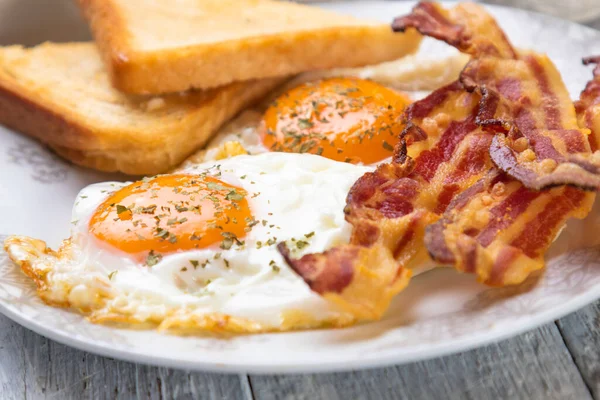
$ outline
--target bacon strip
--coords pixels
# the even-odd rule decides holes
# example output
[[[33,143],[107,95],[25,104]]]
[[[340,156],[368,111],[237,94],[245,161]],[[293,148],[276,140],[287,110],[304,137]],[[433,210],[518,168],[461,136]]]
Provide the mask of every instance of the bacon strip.
[[[392,296],[409,283],[411,261],[418,260],[423,251],[423,240],[434,259],[442,263],[453,264],[461,271],[476,273],[483,282],[494,285],[519,283],[533,271],[543,267],[543,255],[568,217],[582,218],[588,213],[595,195],[570,186],[562,186],[543,191],[532,190],[497,167],[490,156],[490,150],[497,137],[519,129],[520,114],[514,114],[518,99],[509,97],[520,88],[522,80],[499,83],[494,71],[485,69],[487,59],[511,62],[530,73],[527,63],[519,57],[493,19],[476,5],[461,5],[447,12],[436,4],[420,3],[410,16],[397,19],[394,24],[396,31],[414,27],[423,33],[442,39],[477,58],[460,81],[439,89],[407,109],[404,116],[406,127],[395,150],[393,162],[379,166],[376,171],[366,174],[355,183],[347,198],[346,218],[353,226],[351,243],[320,254],[310,254],[296,259],[283,244],[278,247],[289,264],[315,291],[362,318],[379,318],[387,307]],[[544,93],[538,76],[538,93],[547,98],[525,100],[524,109],[536,104],[535,117],[544,121],[527,132],[537,139],[532,141],[534,154],[564,154],[562,146],[569,144],[571,150],[578,148],[586,157],[588,150],[577,125],[570,127],[569,111],[562,110],[562,97],[547,102],[549,96],[556,96],[556,88]],[[548,146],[545,137],[548,133],[560,140],[557,145]],[[551,85],[563,85],[559,80],[549,79]],[[553,122],[559,121],[560,129],[554,129]]]
[[[397,18],[392,22],[392,29],[397,32],[403,32],[409,28],[414,28],[424,35],[444,41],[464,53],[475,56],[488,55],[501,58],[517,58],[517,54],[505,35],[496,22],[483,8],[471,3],[462,3],[449,10],[444,9],[440,4],[428,2],[420,2],[413,9],[411,14]]]
[[[530,273],[544,267],[544,254],[569,218],[583,218],[589,213],[596,195],[570,186],[561,186],[543,191],[535,191],[524,187],[521,183],[494,169],[476,184],[456,197],[444,214],[443,218],[426,229],[425,242],[431,256],[435,260],[443,264],[453,264],[459,271],[477,274],[479,280],[488,285],[501,286],[520,283],[528,277]]]
[[[490,149],[492,159],[498,167],[531,189],[537,190],[558,185],[568,184],[589,190],[600,190],[600,157],[592,156],[586,130],[579,128],[573,104],[557,70],[547,56],[531,53],[522,55],[519,60],[485,57],[471,61],[461,74],[461,81],[468,90],[480,90],[483,95],[477,122],[488,130],[497,133]]]
[[[353,234],[349,245],[338,247],[321,254],[309,254],[295,260],[283,244],[278,248],[290,266],[307,282],[311,289],[336,303],[360,318],[370,319],[379,318],[386,309],[392,297],[408,284],[412,259],[426,256],[423,241],[426,226],[436,221],[454,196],[478,180],[492,165],[488,150],[493,136],[482,131],[475,121],[480,98],[478,94],[467,92],[456,82],[434,92],[426,98],[411,105],[406,111],[407,126],[395,150],[393,162],[381,165],[373,172],[363,175],[352,187],[347,198],[346,218],[353,226]]]
[[[481,111],[476,123],[497,134],[491,147],[491,157],[499,168],[520,181],[529,188],[538,190],[557,185],[568,184],[588,190],[600,190],[600,155],[592,157],[586,136],[588,132],[579,128],[572,103],[557,70],[547,57],[534,54],[518,54],[494,20],[485,10],[475,4],[463,4],[447,10],[434,3],[419,3],[410,15],[396,19],[393,25],[394,30],[403,31],[410,27],[415,28],[422,33],[440,39],[475,58],[468,63],[461,76],[461,81],[469,91],[478,89],[482,95]]]
[[[589,213],[596,195],[573,187],[561,186],[541,191],[533,190],[564,184],[590,189],[598,189],[597,170],[590,155],[590,147],[584,130],[578,126],[573,106],[557,71],[547,57],[535,54],[522,54],[518,59],[511,57],[503,59],[484,55],[471,61],[462,72],[460,80],[467,90],[480,92],[481,96],[480,108],[475,121],[488,132],[495,132],[490,149],[491,158],[498,168],[491,168],[488,174],[453,200],[441,219],[426,229],[425,243],[432,258],[439,263],[453,265],[457,270],[476,274],[483,283],[497,286],[520,283],[532,272],[544,267],[544,254],[566,221],[570,217],[583,218]],[[578,106],[579,120],[589,119],[589,106],[599,97],[591,95],[600,93],[590,83],[585,104]]]
[[[375,171],[364,175],[355,183],[349,193],[345,210],[346,218],[353,226],[353,233],[349,244],[340,246],[319,254],[308,254],[296,259],[290,253],[284,243],[277,247],[288,263],[307,283],[311,289],[361,319],[375,319],[380,317],[387,308],[393,296],[407,285],[411,274],[410,270],[399,264],[394,255],[394,243],[405,243],[404,248],[415,253],[419,246],[409,249],[412,235],[419,230],[422,238],[426,224],[435,220],[413,208],[412,202],[416,194],[417,183],[407,178],[414,165],[412,160],[405,155],[405,146],[401,145],[396,148],[395,162],[380,165]]]
[[[409,281],[411,274],[410,270],[399,267],[389,248],[378,245],[367,247],[352,245],[342,245],[320,254],[308,254],[299,259],[295,259],[291,256],[290,251],[284,243],[279,243],[278,249],[292,268],[306,281],[313,291],[319,294],[324,298],[360,319],[378,319],[388,307],[391,300],[395,295],[405,288]]]
[[[345,211],[347,220],[353,225],[353,232],[350,244],[340,246],[319,254],[309,254],[297,259],[293,257],[285,244],[279,244],[278,248],[288,264],[305,280],[311,289],[361,319],[377,319],[386,309],[393,296],[408,284],[411,272],[398,263],[394,256],[392,242],[402,242],[408,232],[414,232],[417,228],[413,221],[423,222],[420,228],[422,237],[427,220],[433,223],[412,207],[411,202],[415,194],[416,183],[406,178],[413,167],[413,161],[405,156],[405,146],[399,146],[393,163],[380,165],[376,171],[363,175],[350,190]],[[380,223],[387,219],[390,223],[384,226]]]

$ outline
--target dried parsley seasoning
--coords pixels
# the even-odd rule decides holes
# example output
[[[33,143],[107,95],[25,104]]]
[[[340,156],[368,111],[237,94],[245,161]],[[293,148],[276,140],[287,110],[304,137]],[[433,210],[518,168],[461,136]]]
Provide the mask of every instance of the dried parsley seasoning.
[[[145,207],[139,207],[136,209],[136,213],[150,214],[154,214],[155,211],[157,207],[155,204],[150,205]]]
[[[233,239],[230,237],[225,237],[222,241],[220,245],[220,248],[226,250],[232,249],[231,248],[233,244]]]
[[[280,272],[281,268],[278,266],[274,260],[272,260],[269,262],[269,266],[271,266],[272,270],[276,273]]]
[[[298,121],[298,127],[301,129],[309,129],[313,127],[314,125],[315,124],[311,122],[310,119],[303,118],[299,118]]]
[[[394,151],[394,147],[385,141],[384,140],[382,145],[384,149],[389,151],[392,152]]]
[[[224,238],[221,243],[220,248],[227,250],[231,249],[234,243],[239,246],[245,245],[244,244],[244,242],[239,240],[235,234],[231,232],[222,232],[221,234]]]
[[[300,250],[304,248],[310,244],[307,241],[299,240],[294,243],[296,243],[296,247]]]
[[[146,258],[146,265],[150,267],[154,266],[162,260],[162,255],[158,253],[155,253],[152,249],[148,254]]]
[[[238,192],[234,189],[230,190],[232,191],[229,191],[225,198],[228,200],[237,202],[242,200],[244,199],[244,195]]]

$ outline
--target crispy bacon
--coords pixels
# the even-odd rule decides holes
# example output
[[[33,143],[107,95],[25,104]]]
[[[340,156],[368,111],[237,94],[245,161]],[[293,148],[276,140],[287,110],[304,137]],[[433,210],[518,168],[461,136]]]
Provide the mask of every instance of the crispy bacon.
[[[589,190],[600,190],[600,155],[592,157],[586,136],[587,132],[579,128],[571,101],[558,72],[548,58],[541,55],[516,52],[492,17],[479,6],[472,4],[461,4],[449,10],[443,9],[439,4],[422,2],[418,4],[410,15],[396,19],[393,24],[394,30],[402,31],[412,26],[422,33],[439,39],[474,57],[467,65],[461,75],[461,81],[468,90],[479,90],[482,95],[481,110],[476,123],[497,134],[490,150],[492,158],[499,168],[520,181],[529,188],[537,190],[566,183]],[[588,62],[598,61],[590,58]]]
[[[568,186],[561,186],[543,191],[537,191],[525,188],[522,184],[493,168],[487,176],[455,198],[440,220],[427,228],[425,242],[431,256],[435,260],[443,264],[450,264],[460,271],[476,274],[481,281],[489,285],[500,286],[521,283],[532,272],[544,267],[544,254],[569,217],[585,218],[592,206],[596,194]]]
[[[479,100],[478,93],[469,93],[457,82],[439,89],[426,98],[411,105],[404,115],[409,121],[395,150],[393,162],[381,165],[373,172],[363,175],[352,187],[347,197],[346,218],[353,226],[353,233],[349,245],[338,247],[321,254],[311,254],[295,259],[283,244],[278,248],[288,263],[308,284],[315,291],[362,318],[378,318],[386,308],[393,295],[407,284],[410,274],[411,260],[425,253],[423,238],[426,226],[436,221],[454,196],[477,181],[492,166],[488,151],[492,136],[482,131],[475,121]]]
[[[357,258],[361,249],[359,246],[348,246],[336,247],[323,253],[323,257],[313,254],[308,254],[297,260],[295,260],[291,257],[290,250],[284,242],[278,244],[277,248],[288,264],[293,265],[298,274],[302,276],[315,292],[320,293],[334,292],[339,293],[350,284],[354,274],[353,267],[354,260]]]
[[[414,28],[424,35],[444,41],[462,52],[475,56],[487,55],[502,58],[517,58],[517,54],[505,35],[496,22],[483,8],[471,3],[462,3],[451,9],[446,10],[440,4],[428,2],[420,2],[413,9],[411,14],[397,18],[392,22],[392,30],[402,32],[409,28]]]
[[[573,104],[557,70],[547,56],[529,53],[522,54],[519,60],[485,57],[471,61],[461,74],[461,81],[468,90],[480,90],[483,96],[476,122],[489,131],[497,132],[489,152],[498,167],[531,189],[537,190],[558,185],[568,184],[590,190],[600,190],[600,158],[591,154],[586,129],[579,128]]]
[[[380,165],[374,172],[366,173],[355,183],[349,193],[345,210],[346,218],[353,226],[353,233],[349,244],[340,246],[319,254],[307,254],[300,258],[294,258],[284,243],[277,247],[291,268],[306,281],[310,288],[359,318],[366,319],[378,319],[386,309],[393,296],[407,285],[411,274],[410,270],[399,264],[394,255],[395,243],[404,243],[403,248],[408,252],[415,252],[421,247],[410,238],[416,233],[422,237],[426,225],[435,220],[414,208],[413,204],[418,184],[408,178],[414,164],[406,155],[405,145],[401,145],[397,148],[394,162]]]
[[[544,267],[544,254],[568,218],[582,218],[587,215],[596,195],[573,187],[562,186],[542,191],[533,190],[563,184],[567,184],[597,190],[599,181],[585,132],[578,126],[573,106],[557,71],[547,57],[535,54],[523,54],[518,57],[501,57],[480,54],[462,71],[460,81],[467,90],[480,92],[481,99],[476,121],[485,131],[495,133],[490,148],[490,155],[498,169],[493,168],[478,182],[454,198],[441,219],[426,229],[425,243],[432,258],[440,263],[454,265],[459,271],[475,273],[481,281],[491,285],[503,285],[520,283],[533,271]],[[590,109],[583,105],[578,108],[583,112]],[[588,103],[593,102],[590,89]]]
[[[391,162],[360,178],[350,190],[345,211],[347,220],[354,227],[350,243],[319,254],[309,254],[295,259],[284,245],[278,246],[287,262],[317,292],[361,318],[379,318],[387,307],[391,297],[408,284],[412,260],[420,259],[424,241],[431,256],[440,263],[452,264],[460,271],[475,273],[481,281],[491,285],[515,284],[521,282],[533,271],[543,267],[543,254],[569,217],[583,218],[588,212],[596,195],[571,186],[561,186],[539,191],[532,188],[565,183],[590,188],[597,186],[569,173],[564,178],[555,171],[566,167],[584,170],[595,179],[587,141],[576,124],[572,106],[556,71],[548,60],[538,55],[518,55],[493,19],[476,5],[460,5],[448,12],[436,4],[420,3],[409,16],[396,19],[393,29],[402,30],[413,27],[426,34],[448,42],[474,57],[459,81],[439,89],[406,109],[403,121],[406,125]],[[521,151],[514,157],[534,156],[530,164],[517,160],[519,165],[536,173],[555,174],[541,182],[538,176],[518,176],[513,164],[502,164],[499,158],[492,159],[497,146]],[[546,158],[557,164],[552,172]],[[503,144],[498,138],[512,142]]]

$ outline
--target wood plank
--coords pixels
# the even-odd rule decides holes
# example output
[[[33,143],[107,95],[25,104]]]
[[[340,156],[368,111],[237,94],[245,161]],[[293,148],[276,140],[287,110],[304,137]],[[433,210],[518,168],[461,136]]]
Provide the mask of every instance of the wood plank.
[[[600,399],[600,301],[599,301],[572,314],[558,321],[557,323],[566,344],[582,376],[592,394],[596,399]]]
[[[570,399],[578,400],[592,399],[555,325],[549,324],[535,331],[479,349],[455,355],[418,363],[369,371],[315,375],[289,376],[250,376],[254,397],[259,400],[284,399],[443,399]]]
[[[8,400],[20,400],[26,397],[26,392],[25,380],[26,373],[23,352],[23,338],[21,334],[22,328],[17,324],[0,314],[0,398]]]
[[[248,384],[246,376],[199,373],[140,365],[98,356],[68,347],[47,339],[20,326],[0,314],[0,396],[1,400],[50,398],[59,399],[186,399],[248,399]]]

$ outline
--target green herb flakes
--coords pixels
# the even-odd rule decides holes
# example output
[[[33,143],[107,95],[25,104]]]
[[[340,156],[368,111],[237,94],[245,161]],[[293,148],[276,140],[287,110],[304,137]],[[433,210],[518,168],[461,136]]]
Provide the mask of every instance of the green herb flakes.
[[[147,256],[146,261],[146,265],[150,267],[154,266],[162,260],[162,255],[158,253],[155,253],[152,249]]]

